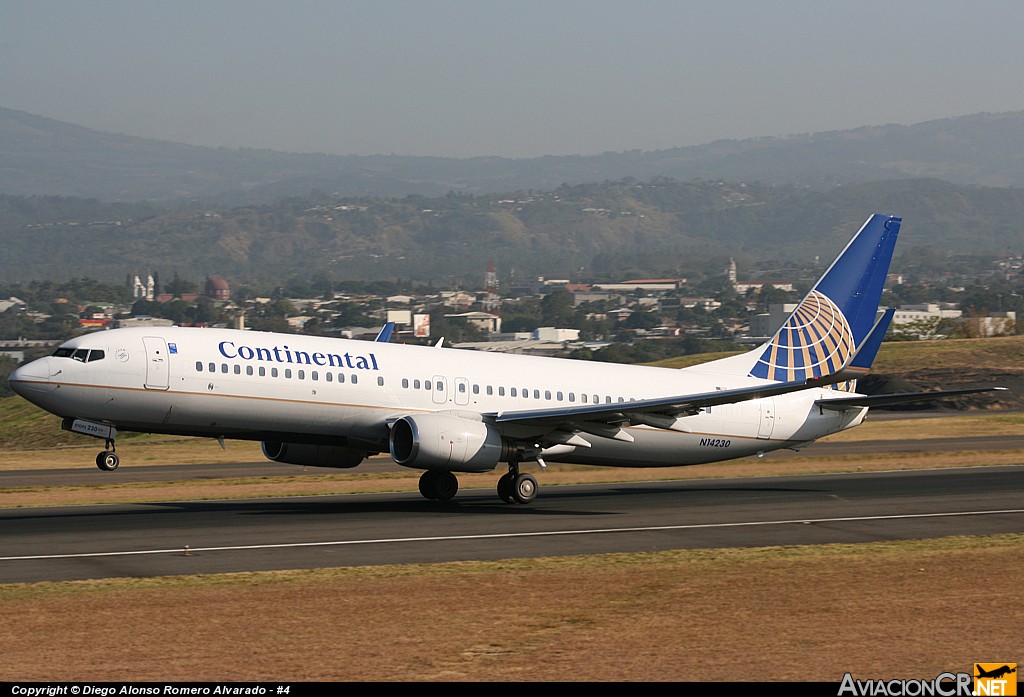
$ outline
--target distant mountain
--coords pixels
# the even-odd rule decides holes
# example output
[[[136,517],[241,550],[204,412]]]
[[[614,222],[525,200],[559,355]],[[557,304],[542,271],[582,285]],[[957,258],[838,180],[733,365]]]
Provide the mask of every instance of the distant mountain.
[[[292,277],[306,279],[319,274],[336,279],[480,282],[487,262],[494,260],[506,280],[513,268],[519,280],[545,276],[588,278],[715,276],[723,272],[729,256],[737,257],[745,274],[756,263],[779,270],[787,280],[798,280],[797,269],[813,269],[816,257],[832,259],[872,211],[904,216],[896,268],[907,275],[926,264],[966,275],[991,266],[982,256],[1024,252],[1024,188],[965,187],[934,179],[871,182],[820,190],[797,186],[709,181],[682,182],[662,177],[643,182],[632,179],[598,184],[564,185],[551,191],[486,195],[455,194],[385,198],[289,197],[266,205],[165,209],[146,203],[107,203],[68,197],[27,197],[0,195],[0,281],[86,277],[117,283],[127,274],[156,269],[167,279],[176,272],[192,280],[219,274],[237,282],[256,279],[275,284]],[[950,260],[950,255],[972,255],[972,261]]]
[[[200,200],[209,205],[235,205],[270,202],[285,196],[306,196],[315,190],[343,197],[439,196],[449,192],[486,193],[553,189],[561,185],[663,176],[683,181],[700,179],[788,184],[823,189],[838,185],[914,177],[935,178],[966,186],[1024,187],[1024,112],[974,115],[926,122],[910,126],[889,125],[784,137],[718,141],[705,145],[646,152],[640,150],[587,156],[551,156],[523,159],[481,157],[464,159],[402,156],[348,156],[282,153],[268,150],[211,148],[105,133],[13,110],[0,108],[0,194],[74,196],[124,202]]]

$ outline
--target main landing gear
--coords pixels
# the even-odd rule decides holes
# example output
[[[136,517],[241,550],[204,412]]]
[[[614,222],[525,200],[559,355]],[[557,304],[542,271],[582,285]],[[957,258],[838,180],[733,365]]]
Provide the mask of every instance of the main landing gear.
[[[530,503],[536,498],[538,487],[537,481],[531,474],[519,472],[518,462],[512,461],[509,465],[509,471],[498,480],[497,491],[500,498],[507,503],[515,503],[526,504]]]
[[[119,457],[115,451],[114,441],[108,438],[105,442],[106,449],[100,452],[96,458],[96,464],[98,468],[104,471],[115,471],[119,466]]]
[[[500,498],[507,503],[528,504],[536,498],[538,487],[538,481],[529,473],[520,473],[518,463],[513,461],[509,466],[509,471],[500,478],[497,485],[497,491]],[[453,498],[458,491],[459,485],[456,475],[450,471],[426,470],[419,479],[419,488],[421,495],[428,499],[434,500],[447,501]]]
[[[459,485],[457,477],[450,471],[427,470],[421,476],[419,482],[419,488],[421,495],[428,499],[446,501],[454,497],[458,490]]]

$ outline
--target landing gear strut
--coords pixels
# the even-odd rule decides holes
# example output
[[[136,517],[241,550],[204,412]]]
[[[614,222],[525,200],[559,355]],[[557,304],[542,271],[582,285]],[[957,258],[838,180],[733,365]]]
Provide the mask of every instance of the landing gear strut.
[[[119,457],[115,451],[114,441],[108,438],[105,442],[106,449],[100,452],[96,458],[96,464],[98,468],[104,471],[115,471],[119,466]]]

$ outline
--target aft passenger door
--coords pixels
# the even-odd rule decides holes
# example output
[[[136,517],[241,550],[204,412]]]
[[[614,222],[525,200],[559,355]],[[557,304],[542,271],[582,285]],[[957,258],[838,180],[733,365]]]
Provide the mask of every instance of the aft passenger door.
[[[760,413],[760,417],[758,431],[758,438],[763,439],[769,439],[773,431],[775,420],[774,397],[769,397],[758,400]]]
[[[163,338],[155,337],[143,337],[146,355],[146,376],[144,385],[146,389],[161,390],[169,390],[169,360],[167,343]]]

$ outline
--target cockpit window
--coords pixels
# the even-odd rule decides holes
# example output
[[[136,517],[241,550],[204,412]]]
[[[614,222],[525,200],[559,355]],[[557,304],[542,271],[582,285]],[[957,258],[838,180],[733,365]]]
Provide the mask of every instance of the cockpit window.
[[[96,349],[87,349],[81,348],[77,349],[68,347],[62,347],[55,350],[52,355],[55,357],[70,358],[82,362],[91,362],[104,359],[105,355],[104,350]]]

